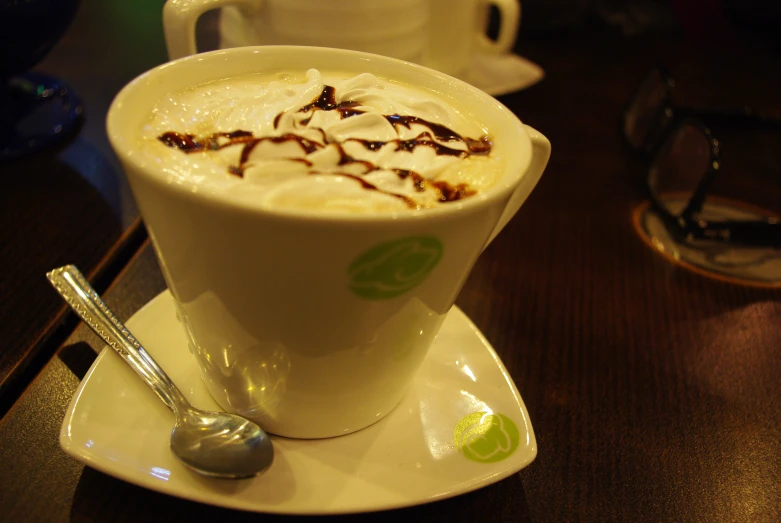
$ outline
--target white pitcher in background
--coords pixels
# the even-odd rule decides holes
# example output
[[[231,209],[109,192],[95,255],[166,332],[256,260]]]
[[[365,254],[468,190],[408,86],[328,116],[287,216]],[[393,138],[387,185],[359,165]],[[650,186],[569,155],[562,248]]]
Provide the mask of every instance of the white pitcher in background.
[[[164,30],[170,60],[196,53],[195,26],[199,16],[210,9],[222,8],[220,27],[220,45],[224,48],[252,45],[301,45],[350,49],[388,56],[425,65],[454,76],[462,75],[475,52],[498,54],[510,52],[515,41],[520,21],[520,4],[517,0],[177,0],[167,0],[164,9]],[[491,40],[486,33],[488,14],[490,6],[497,7],[500,17],[497,40]]]

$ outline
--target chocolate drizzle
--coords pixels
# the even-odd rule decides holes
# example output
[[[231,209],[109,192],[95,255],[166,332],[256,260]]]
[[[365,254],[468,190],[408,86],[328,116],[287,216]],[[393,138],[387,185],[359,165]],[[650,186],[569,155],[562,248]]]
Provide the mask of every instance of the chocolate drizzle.
[[[167,132],[158,137],[161,142],[170,147],[174,147],[186,152],[192,152],[203,149],[203,144],[194,141],[195,136],[191,134],[186,134],[186,135],[171,131],[172,132]]]
[[[423,125],[429,128],[440,141],[464,141],[460,134],[442,125],[431,122],[415,116],[403,116],[396,114],[393,115],[386,115],[385,118],[395,127],[400,125],[410,129],[412,124],[418,124]]]
[[[354,108],[360,105],[359,102],[351,101],[336,102],[336,93],[334,87],[326,85],[318,98],[309,104],[301,108],[298,112],[303,113],[309,112],[315,110],[321,110],[328,111],[337,110],[343,118],[354,116],[365,112]],[[309,119],[302,121],[305,126],[309,121]]]
[[[407,196],[382,190],[362,177],[361,176],[348,173],[338,172],[340,173],[326,173],[312,172],[311,175],[335,175],[349,178],[354,180],[361,184],[362,188],[369,190],[376,191],[398,199],[405,203],[409,207],[414,209],[418,207],[418,204],[413,200]]]
[[[264,142],[278,144],[290,142],[298,143],[306,156],[333,143],[340,154],[338,166],[358,164],[365,168],[364,175],[381,168],[368,161],[355,158],[346,153],[341,143],[329,142],[323,129],[316,128],[322,135],[322,144],[293,133],[288,133],[277,136],[254,137],[250,131],[237,130],[230,132],[219,132],[199,139],[191,134],[183,134],[172,131],[160,135],[158,139],[167,146],[189,153],[213,151],[239,144],[243,145],[238,165],[227,168],[230,174],[243,177],[251,153],[255,147]],[[413,152],[417,147],[430,147],[439,156],[451,156],[465,158],[472,155],[486,155],[490,153],[492,145],[487,135],[477,139],[466,137],[443,125],[414,116],[393,114],[384,116],[397,130],[400,125],[410,130],[413,124],[423,126],[429,129],[412,139],[402,140],[379,141],[351,138],[345,140],[359,143],[371,151],[377,151],[390,144],[395,144],[395,151]],[[414,171],[402,169],[389,169],[401,179],[411,179],[415,191],[422,192],[429,188],[435,190],[441,202],[456,201],[473,195],[477,192],[464,183],[454,184],[445,181],[429,180]],[[365,113],[357,101],[347,101],[337,102],[335,89],[331,86],[325,86],[319,97],[300,109],[297,113],[307,113],[319,110],[339,112],[342,119]],[[403,201],[409,208],[417,208],[418,204],[409,197],[380,189],[359,175],[343,172],[327,172],[309,171],[311,175],[328,174],[341,176],[356,180],[364,189],[380,192]],[[455,149],[438,142],[460,142],[466,146],[466,150]],[[312,162],[304,158],[285,158],[303,163],[308,167],[312,167]],[[273,119],[273,125],[276,130],[284,113],[280,113]],[[306,126],[312,121],[310,115],[297,123]]]
[[[240,161],[240,167],[247,163],[250,154],[257,145],[264,142],[270,142],[276,144],[291,142],[296,142],[303,150],[308,155],[325,146],[292,133],[287,133],[279,136],[255,138],[246,141],[241,154]]]
[[[367,173],[378,169],[378,167],[370,162],[369,161],[356,159],[345,152],[343,146],[340,144],[335,144],[340,155],[340,157],[337,165],[343,166],[341,165],[358,164],[363,165],[366,169],[365,173]]]
[[[205,150],[216,150],[240,143],[246,143],[254,140],[252,133],[248,131],[237,130],[232,132],[222,132],[214,133],[205,139],[200,141],[196,140],[194,135],[190,134],[181,134],[173,131],[162,134],[158,139],[162,142],[170,147],[174,147],[188,153]]]

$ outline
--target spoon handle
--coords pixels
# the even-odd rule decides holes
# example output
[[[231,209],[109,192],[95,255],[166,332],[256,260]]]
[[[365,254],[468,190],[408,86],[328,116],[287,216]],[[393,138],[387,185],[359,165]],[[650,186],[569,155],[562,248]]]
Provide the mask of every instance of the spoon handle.
[[[46,276],[58,292],[87,325],[113,349],[118,353],[162,400],[170,409],[176,413],[189,403],[172,381],[129,331],[110,310],[76,267],[71,264],[49,271]]]

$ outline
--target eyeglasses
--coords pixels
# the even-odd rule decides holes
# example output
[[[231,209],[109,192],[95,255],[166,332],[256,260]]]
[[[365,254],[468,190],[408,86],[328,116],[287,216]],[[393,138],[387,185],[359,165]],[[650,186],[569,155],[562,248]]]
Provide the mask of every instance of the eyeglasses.
[[[770,217],[751,221],[735,220],[723,220],[713,221],[704,219],[702,213],[709,191],[721,168],[720,144],[707,127],[694,116],[729,124],[745,124],[781,130],[781,122],[755,112],[748,108],[737,110],[696,110],[671,106],[669,101],[675,85],[666,70],[658,69],[651,72],[635,94],[624,114],[624,137],[632,148],[645,154],[650,162],[646,183],[651,204],[670,232],[682,241],[705,240],[763,247],[781,246],[781,219]]]

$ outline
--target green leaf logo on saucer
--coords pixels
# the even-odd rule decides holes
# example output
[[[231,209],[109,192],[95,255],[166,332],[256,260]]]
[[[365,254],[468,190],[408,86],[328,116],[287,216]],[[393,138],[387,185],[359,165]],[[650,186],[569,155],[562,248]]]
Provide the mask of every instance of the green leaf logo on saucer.
[[[442,243],[435,237],[420,236],[406,238],[380,244],[370,249],[358,257],[348,269],[349,287],[357,295],[364,298],[374,300],[388,299],[401,295],[422,283],[441,259],[443,251]]]
[[[520,439],[518,428],[512,420],[503,414],[486,412],[476,412],[461,419],[456,426],[454,433],[454,440],[457,447],[468,459],[478,462],[485,463],[498,462],[508,457],[517,449]]]

